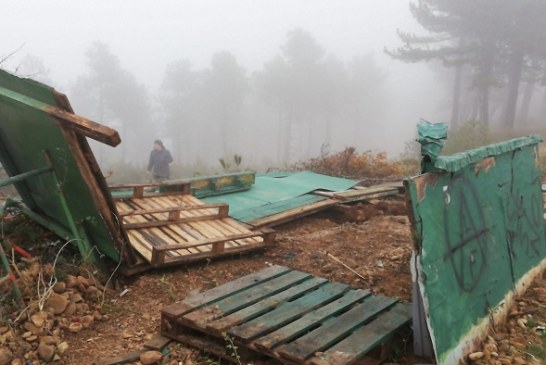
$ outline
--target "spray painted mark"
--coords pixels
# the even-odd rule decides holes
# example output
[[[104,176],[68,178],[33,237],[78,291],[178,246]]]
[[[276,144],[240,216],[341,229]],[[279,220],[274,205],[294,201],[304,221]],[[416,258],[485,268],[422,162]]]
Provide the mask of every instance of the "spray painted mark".
[[[444,228],[447,251],[444,258],[451,265],[459,287],[462,291],[472,292],[478,284],[487,266],[487,247],[490,231],[487,227],[482,209],[478,203],[479,197],[475,186],[467,177],[461,175],[454,178],[444,191],[444,195],[449,194],[450,198],[444,205]]]

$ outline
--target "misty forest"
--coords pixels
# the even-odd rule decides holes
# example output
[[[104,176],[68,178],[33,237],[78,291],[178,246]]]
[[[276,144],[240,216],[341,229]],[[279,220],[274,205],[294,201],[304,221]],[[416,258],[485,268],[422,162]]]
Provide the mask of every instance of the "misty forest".
[[[546,112],[546,2],[537,0],[503,1],[418,0],[408,4],[416,30],[398,29],[398,43],[384,44],[384,53],[376,54],[365,50],[348,60],[342,59],[321,44],[321,40],[303,28],[287,29],[283,43],[277,45],[278,51],[255,70],[248,70],[229,49],[217,49],[205,67],[194,66],[191,53],[185,58],[168,60],[157,89],[148,87],[124,65],[124,61],[105,38],[88,44],[85,54],[85,71],[62,88],[49,76],[49,68],[40,55],[27,55],[15,63],[9,61],[24,50],[5,50],[1,65],[10,71],[45,82],[68,94],[76,113],[117,129],[124,141],[116,149],[94,143],[95,152],[105,170],[124,171],[133,180],[143,178],[142,172],[154,139],[161,138],[174,157],[175,177],[212,173],[238,168],[265,170],[271,168],[286,168],[298,161],[339,151],[348,146],[368,151],[366,142],[391,123],[394,115],[398,123],[415,125],[419,120],[404,115],[395,79],[389,78],[391,64],[422,63],[433,78],[435,95],[424,96],[421,104],[432,110],[450,125],[450,134],[464,144],[473,139],[482,144],[498,134],[504,137],[543,130],[542,120]],[[403,142],[388,152],[404,158],[412,144]],[[405,135],[405,142],[415,138],[412,133]],[[419,115],[426,119],[428,110],[421,110]],[[387,64],[378,59],[394,61]]]

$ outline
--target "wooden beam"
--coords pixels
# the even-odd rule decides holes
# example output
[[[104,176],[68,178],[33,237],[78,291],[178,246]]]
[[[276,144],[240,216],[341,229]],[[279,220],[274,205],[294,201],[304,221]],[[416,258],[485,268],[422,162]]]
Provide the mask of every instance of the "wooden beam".
[[[242,233],[224,236],[222,237],[216,237],[199,240],[186,244],[159,245],[152,247],[152,252],[151,265],[160,265],[165,262],[166,253],[169,251],[209,245],[224,243],[230,241],[256,237],[261,236],[261,232],[245,232],[247,233]],[[225,251],[218,249],[218,254]]]
[[[226,209],[228,208],[227,204],[223,203],[216,203],[214,204],[210,204],[191,206],[184,206],[172,207],[153,209],[146,209],[126,211],[120,213],[121,217],[137,215],[153,214],[162,213],[167,213],[179,211],[190,211],[212,209]]]
[[[151,221],[135,223],[124,223],[122,227],[126,230],[142,229],[147,228],[160,227],[185,223],[197,222],[213,220],[222,219],[218,213],[214,213],[216,214],[202,216],[184,217],[174,220],[169,219],[165,220]]]
[[[85,118],[53,106],[47,105],[43,110],[48,114],[56,119],[61,125],[85,136],[114,147],[121,143],[121,139],[117,131],[113,129]]]
[[[83,117],[74,114],[61,108],[54,106],[5,88],[0,87],[0,97],[18,104],[47,114],[52,117],[63,126],[80,133],[88,137],[109,145],[114,147],[118,145],[121,141],[120,137],[117,131],[113,129],[97,123]]]

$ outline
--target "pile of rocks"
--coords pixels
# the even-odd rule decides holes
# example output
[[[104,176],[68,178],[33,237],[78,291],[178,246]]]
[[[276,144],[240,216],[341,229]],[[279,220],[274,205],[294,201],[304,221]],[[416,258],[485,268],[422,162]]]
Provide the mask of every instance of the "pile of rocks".
[[[546,280],[538,279],[527,292],[524,297],[515,302],[511,308],[507,322],[499,328],[492,329],[490,334],[482,345],[480,350],[469,355],[468,360],[473,364],[509,365],[542,364],[546,362]]]
[[[57,281],[53,286],[45,288],[41,297],[32,299],[23,314],[14,307],[13,320],[8,325],[0,327],[0,365],[36,364],[60,361],[70,345],[63,339],[69,333],[75,333],[92,325],[94,321],[108,319],[100,313],[100,302],[103,288],[92,279],[82,276],[67,275],[62,281]],[[34,291],[40,278],[32,274],[36,272],[36,264],[22,274],[25,286],[34,284]]]

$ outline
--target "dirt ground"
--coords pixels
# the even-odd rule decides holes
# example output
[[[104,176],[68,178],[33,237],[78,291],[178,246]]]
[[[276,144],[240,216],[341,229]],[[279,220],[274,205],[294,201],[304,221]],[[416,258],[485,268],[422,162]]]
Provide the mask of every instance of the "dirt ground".
[[[369,289],[373,292],[395,297],[405,301],[411,301],[411,276],[408,265],[411,254],[411,239],[408,219],[405,215],[405,208],[402,200],[394,200],[377,207],[369,214],[376,216],[363,222],[348,222],[337,212],[324,213],[305,218],[277,228],[277,244],[266,251],[249,255],[166,270],[152,271],[125,280],[119,290],[110,292],[103,310],[109,320],[95,322],[93,327],[70,336],[67,340],[70,346],[63,359],[68,364],[89,364],[98,359],[111,357],[139,349],[153,334],[158,332],[161,308],[188,295],[202,291],[261,269],[271,264],[283,265],[336,281],[348,284],[355,288]],[[180,360],[184,364],[206,363],[211,360],[200,355],[196,350],[174,344],[169,347],[171,355],[163,362],[177,364]],[[328,257],[328,252],[355,270],[366,279],[361,278]],[[128,289],[127,295],[119,296],[124,288]],[[404,363],[404,358],[399,358],[400,363]]]
[[[402,197],[369,204],[361,204],[350,210],[343,209],[324,212],[277,227],[277,242],[270,249],[248,255],[162,270],[149,271],[130,278],[118,277],[115,289],[107,290],[101,307],[102,297],[97,291],[99,284],[83,277],[88,270],[82,267],[56,266],[60,270],[72,270],[73,276],[63,275],[70,303],[64,313],[57,315],[29,309],[29,316],[18,323],[0,323],[0,361],[2,365],[2,349],[7,343],[13,351],[11,365],[40,364],[38,339],[44,353],[49,345],[57,358],[56,364],[88,364],[143,349],[143,345],[159,330],[161,308],[185,297],[262,269],[271,264],[282,265],[377,293],[398,298],[403,301],[411,301],[411,274],[409,268],[412,244],[409,222]],[[477,352],[473,354],[471,363],[483,365],[544,364],[546,356],[546,280],[540,277],[522,298],[512,306],[507,323],[490,330],[490,335]],[[219,365],[218,360],[173,341],[164,352],[162,364],[177,365]],[[388,361],[394,364],[430,363],[430,360],[414,358],[411,339],[405,332],[391,353]],[[51,266],[20,262],[21,272],[33,283],[28,287],[34,291],[36,283],[32,278],[46,278]],[[31,240],[42,237],[49,247],[51,238],[24,222],[17,230],[28,233],[24,239]],[[42,332],[33,332],[37,329],[31,323],[44,322],[39,318],[42,314],[45,321]],[[19,311],[14,311],[11,318],[5,315],[5,308],[0,308],[0,317],[10,321]],[[347,269],[331,258],[328,253],[356,271],[358,275]],[[276,363],[272,360],[253,364],[263,365]],[[76,307],[67,315],[70,307],[74,302]],[[55,245],[52,252],[59,250]]]

